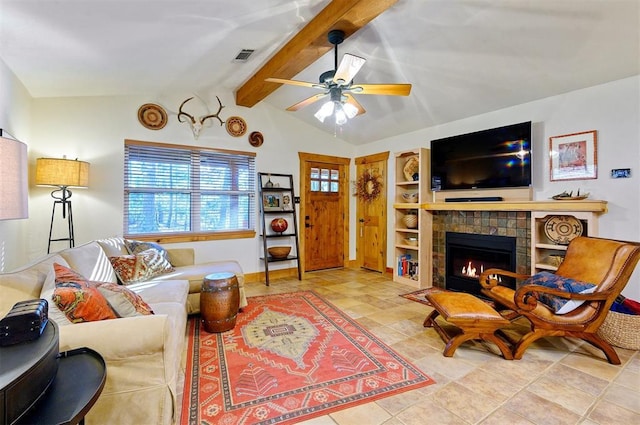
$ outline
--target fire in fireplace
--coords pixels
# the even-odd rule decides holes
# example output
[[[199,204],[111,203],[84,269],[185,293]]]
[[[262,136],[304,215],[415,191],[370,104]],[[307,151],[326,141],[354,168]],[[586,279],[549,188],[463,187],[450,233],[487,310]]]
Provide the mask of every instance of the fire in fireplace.
[[[491,268],[498,268],[515,272],[516,262],[516,238],[504,236],[471,234],[451,232],[446,232],[445,243],[446,254],[445,279],[445,287],[450,290],[470,293],[476,295],[481,295],[481,288],[478,281],[480,274],[485,270]],[[499,280],[499,284],[507,286],[515,289],[515,279],[505,277]]]

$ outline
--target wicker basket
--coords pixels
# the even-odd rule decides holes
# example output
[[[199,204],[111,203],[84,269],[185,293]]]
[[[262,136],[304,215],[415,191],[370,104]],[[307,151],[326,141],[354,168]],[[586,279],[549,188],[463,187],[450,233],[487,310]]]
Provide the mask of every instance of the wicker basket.
[[[640,350],[640,315],[627,314],[610,311],[597,332],[598,335],[611,344],[618,347],[634,350]]]

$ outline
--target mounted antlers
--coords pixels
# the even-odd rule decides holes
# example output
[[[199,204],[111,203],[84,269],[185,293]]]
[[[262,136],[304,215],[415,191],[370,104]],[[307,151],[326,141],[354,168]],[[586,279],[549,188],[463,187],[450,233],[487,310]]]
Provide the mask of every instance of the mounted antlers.
[[[196,119],[194,116],[182,111],[183,106],[194,97],[191,97],[182,102],[179,108],[178,117],[178,122],[189,122],[195,139],[198,139],[200,133],[206,120],[212,118],[217,118],[220,122],[221,127],[225,122],[219,117],[219,114],[224,107],[221,102],[218,96],[216,97],[219,103],[219,109],[215,114],[211,114],[199,117]],[[189,119],[189,121],[183,120],[182,117],[185,117]]]

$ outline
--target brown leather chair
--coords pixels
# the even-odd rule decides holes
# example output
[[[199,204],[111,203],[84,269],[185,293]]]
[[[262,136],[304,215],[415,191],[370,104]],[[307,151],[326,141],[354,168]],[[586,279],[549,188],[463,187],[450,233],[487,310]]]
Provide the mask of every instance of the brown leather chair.
[[[589,294],[571,293],[534,284],[522,285],[520,281],[517,291],[497,284],[496,275],[510,276],[518,279],[526,279],[530,276],[497,269],[488,269],[481,274],[480,279],[483,294],[504,306],[527,318],[531,323],[531,329],[517,341],[512,341],[514,359],[521,359],[525,350],[536,340],[543,337],[558,336],[580,338],[602,350],[611,364],[621,364],[620,359],[612,346],[596,334],[616,298],[625,287],[640,258],[640,243],[620,241],[589,237],[577,237],[570,242],[564,260],[558,268],[555,275],[583,282],[588,282],[596,285],[594,292]],[[572,300],[584,300],[583,304],[567,314],[557,314],[536,299],[541,292]]]

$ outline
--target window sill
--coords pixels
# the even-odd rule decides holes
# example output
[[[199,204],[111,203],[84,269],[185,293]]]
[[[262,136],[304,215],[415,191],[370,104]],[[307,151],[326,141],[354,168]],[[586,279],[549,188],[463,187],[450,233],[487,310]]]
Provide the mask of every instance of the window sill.
[[[256,232],[252,230],[247,230],[245,231],[234,231],[210,233],[196,233],[174,234],[155,234],[133,235],[125,235],[124,238],[143,241],[150,241],[158,243],[169,243],[192,242],[215,240],[244,239],[242,238],[255,238]]]

